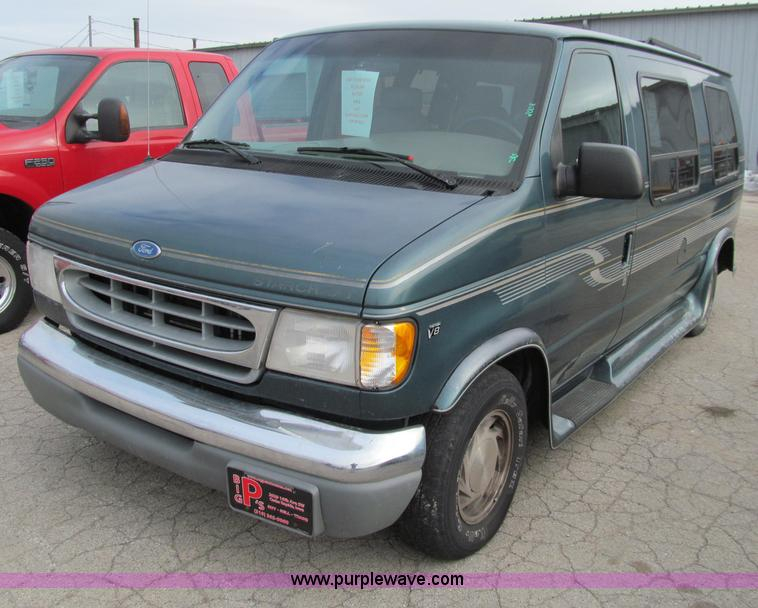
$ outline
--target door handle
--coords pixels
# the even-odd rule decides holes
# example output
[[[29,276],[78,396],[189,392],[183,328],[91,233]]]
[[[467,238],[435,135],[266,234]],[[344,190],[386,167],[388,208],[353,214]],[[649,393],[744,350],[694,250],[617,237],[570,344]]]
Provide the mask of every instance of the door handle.
[[[625,234],[624,241],[621,264],[623,269],[622,287],[626,286],[631,273],[632,265],[631,263],[632,259],[634,232],[629,232]]]
[[[622,266],[628,266],[631,260],[632,247],[633,243],[633,232],[627,232],[624,238],[624,242],[622,258]]]

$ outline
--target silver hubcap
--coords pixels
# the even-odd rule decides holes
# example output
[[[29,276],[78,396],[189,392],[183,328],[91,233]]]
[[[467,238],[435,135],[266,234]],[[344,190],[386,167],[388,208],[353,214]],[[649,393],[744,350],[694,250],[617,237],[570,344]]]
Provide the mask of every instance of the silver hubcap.
[[[482,521],[491,512],[498,500],[505,485],[510,464],[512,451],[512,426],[509,418],[503,410],[494,410],[487,415],[476,428],[468,444],[458,475],[457,507],[462,520],[472,526]]]
[[[0,314],[4,312],[10,305],[16,291],[16,276],[10,263],[0,256]]]

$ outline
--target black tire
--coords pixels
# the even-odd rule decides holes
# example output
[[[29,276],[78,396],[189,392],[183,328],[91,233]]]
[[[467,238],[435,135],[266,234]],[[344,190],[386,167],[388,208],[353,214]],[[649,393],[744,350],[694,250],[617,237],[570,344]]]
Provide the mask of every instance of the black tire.
[[[26,263],[24,243],[12,233],[0,228],[0,334],[9,331],[15,328],[23,321],[30,309],[33,302],[33,297]]]
[[[687,335],[687,337],[695,337],[703,333],[707,327],[713,310],[715,300],[718,272],[716,263],[712,269],[708,289],[707,298],[703,315],[696,325],[693,327]]]
[[[501,525],[512,501],[525,461],[527,434],[527,405],[523,390],[517,379],[505,369],[495,366],[483,374],[467,391],[455,408],[449,413],[432,416],[427,425],[427,452],[420,486],[398,523],[401,536],[407,542],[426,554],[443,559],[458,559],[473,554],[489,542]],[[504,422],[511,425],[509,449],[503,447],[503,453],[510,451],[510,457],[501,468],[507,471],[503,477],[498,472],[497,479],[503,478],[498,493],[485,503],[483,519],[475,523],[468,523],[463,519],[459,503],[459,486],[463,460],[471,438],[485,420],[500,420],[501,412],[505,414]]]

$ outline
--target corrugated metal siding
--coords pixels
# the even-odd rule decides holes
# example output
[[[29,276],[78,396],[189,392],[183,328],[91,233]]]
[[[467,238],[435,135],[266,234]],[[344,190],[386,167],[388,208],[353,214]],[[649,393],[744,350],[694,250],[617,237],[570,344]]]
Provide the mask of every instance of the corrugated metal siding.
[[[226,49],[220,48],[212,51],[230,57],[240,71],[266,47],[252,47],[254,48]]]
[[[742,11],[716,12],[688,14],[657,15],[588,20],[585,26],[593,30],[638,40],[646,40],[652,37],[701,55],[705,61],[731,73],[741,115],[745,140],[745,151],[748,167],[757,170],[758,137],[758,9]],[[559,23],[565,26],[583,27],[582,21]]]

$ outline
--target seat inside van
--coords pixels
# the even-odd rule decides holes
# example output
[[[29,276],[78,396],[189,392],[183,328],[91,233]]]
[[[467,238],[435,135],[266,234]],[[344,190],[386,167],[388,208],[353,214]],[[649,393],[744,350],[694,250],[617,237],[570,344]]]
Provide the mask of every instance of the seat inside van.
[[[374,133],[423,130],[427,123],[422,114],[422,91],[416,88],[400,86],[393,86],[382,90],[376,102],[374,113],[372,129]]]

